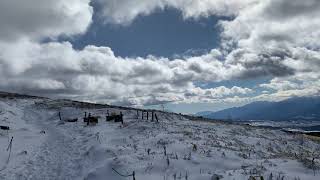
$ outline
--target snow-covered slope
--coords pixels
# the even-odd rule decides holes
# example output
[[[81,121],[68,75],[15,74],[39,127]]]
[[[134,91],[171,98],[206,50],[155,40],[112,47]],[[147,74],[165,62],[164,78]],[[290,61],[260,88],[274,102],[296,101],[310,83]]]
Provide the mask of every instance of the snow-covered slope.
[[[66,179],[109,180],[133,179],[133,177],[123,177],[118,174],[129,175],[135,172],[135,180],[143,180],[186,179],[190,180],[233,179],[247,179],[251,176],[262,176],[266,179],[300,179],[314,180],[320,178],[319,165],[319,152],[320,146],[317,140],[311,140],[306,136],[290,134],[281,131],[241,125],[229,124],[218,122],[195,121],[179,115],[171,113],[156,112],[160,123],[137,119],[135,109],[122,109],[118,107],[89,105],[84,103],[77,103],[65,100],[61,101],[37,98],[0,98],[0,125],[8,125],[11,129],[7,132],[0,129],[0,179],[24,179],[41,180],[46,179],[62,180]],[[124,113],[124,124],[104,121],[107,112]],[[95,126],[88,126],[82,121],[85,111],[95,116],[100,116],[99,123]],[[58,112],[61,112],[62,119],[80,118],[77,123],[63,122],[59,120]],[[9,152],[7,148],[13,136],[12,150],[8,161]]]

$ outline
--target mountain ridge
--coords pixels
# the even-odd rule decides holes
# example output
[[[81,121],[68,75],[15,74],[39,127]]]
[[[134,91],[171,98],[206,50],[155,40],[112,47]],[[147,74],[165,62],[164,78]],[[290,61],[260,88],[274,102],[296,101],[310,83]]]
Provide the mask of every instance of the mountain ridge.
[[[265,101],[256,101],[240,107],[235,107],[215,112],[210,113],[206,112],[208,114],[201,114],[202,112],[195,114],[206,117],[206,118],[236,120],[297,120],[301,119],[305,120],[307,119],[316,120],[320,120],[320,96],[311,96],[309,97],[295,97],[281,101],[277,102]]]

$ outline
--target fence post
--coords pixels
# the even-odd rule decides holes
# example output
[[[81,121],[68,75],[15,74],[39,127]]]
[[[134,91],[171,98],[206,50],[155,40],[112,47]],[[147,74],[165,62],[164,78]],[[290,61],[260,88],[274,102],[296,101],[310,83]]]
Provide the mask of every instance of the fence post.
[[[91,120],[90,116],[91,118],[91,113],[88,114],[87,122],[87,126],[91,125],[90,124],[90,118]]]
[[[155,115],[155,118],[158,123],[158,118],[156,113]]]
[[[133,175],[133,180],[137,180],[135,178],[135,171],[133,171],[132,177]]]
[[[60,121],[62,120],[60,110],[58,114]]]
[[[123,126],[124,121],[123,120],[123,115],[121,111],[120,112],[121,122]]]
[[[12,137],[8,146],[7,151],[9,151],[9,155],[6,163],[8,164],[10,160],[11,155],[12,145],[13,137]]]

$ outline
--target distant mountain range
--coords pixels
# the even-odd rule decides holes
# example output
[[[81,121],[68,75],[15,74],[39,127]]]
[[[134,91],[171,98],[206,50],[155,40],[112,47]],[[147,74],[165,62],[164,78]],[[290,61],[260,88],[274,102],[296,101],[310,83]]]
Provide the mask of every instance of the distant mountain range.
[[[212,112],[206,111],[197,113],[196,115],[214,119],[237,120],[320,120],[320,96],[316,96],[314,97],[296,97],[292,98],[282,101],[278,102],[260,101],[254,102],[241,107],[237,107],[231,108],[216,112]]]

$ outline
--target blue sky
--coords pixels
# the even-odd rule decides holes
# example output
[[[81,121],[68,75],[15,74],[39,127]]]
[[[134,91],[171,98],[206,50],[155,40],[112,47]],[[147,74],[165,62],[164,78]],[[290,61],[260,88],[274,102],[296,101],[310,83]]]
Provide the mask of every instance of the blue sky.
[[[70,40],[76,49],[81,49],[90,44],[98,46],[105,46],[112,47],[112,49],[117,56],[128,57],[134,57],[139,56],[144,57],[150,55],[175,58],[175,56],[193,54],[191,55],[203,54],[219,46],[220,34],[217,26],[218,17],[212,16],[195,20],[189,19],[184,21],[182,14],[177,9],[167,8],[165,10],[157,11],[148,16],[141,16],[135,19],[131,24],[127,25],[104,24],[102,20],[97,16],[94,16],[95,21],[93,23],[85,34],[68,40]]]
[[[133,22],[128,25],[106,24],[96,15],[92,24],[84,35],[70,38],[62,38],[60,41],[68,40],[72,43],[75,49],[82,49],[89,44],[97,46],[106,46],[111,47],[116,56],[127,57],[145,57],[149,55],[164,57],[171,59],[187,56],[196,56],[208,53],[212,49],[220,47],[220,30],[217,24],[219,20],[227,18],[213,15],[205,18],[193,19],[184,19],[180,11],[172,8],[166,8],[163,10],[158,10],[148,16],[139,16]],[[215,111],[234,106],[246,105],[245,101],[241,103],[223,103],[219,104],[205,103],[166,103],[165,107],[167,111],[189,113],[193,113],[203,111]],[[265,82],[271,78],[262,77],[264,78],[240,80],[242,79],[217,82],[195,82],[195,85],[205,89],[223,86],[230,88],[234,86],[247,87],[254,88],[257,83]],[[145,106],[145,108],[151,108],[162,109],[162,104],[159,105]],[[93,4],[94,10],[99,8],[97,4]]]
[[[147,16],[140,16],[128,25],[108,24],[104,23],[97,14],[95,14],[93,23],[85,34],[80,36],[69,38],[64,38],[60,41],[71,41],[75,49],[82,49],[89,44],[97,46],[106,46],[111,47],[116,56],[127,57],[145,57],[149,55],[164,57],[171,59],[187,56],[197,56],[208,53],[212,49],[219,48],[220,44],[220,36],[221,30],[217,24],[219,20],[228,18],[213,15],[208,17],[196,19],[185,19],[179,10],[171,8],[166,8],[163,10],[158,10]],[[215,111],[227,108],[246,104],[247,102],[239,103],[221,103],[217,104],[207,103],[166,103],[165,106],[168,111],[188,113],[193,113],[203,111]],[[254,88],[259,90],[256,84],[264,83],[271,79],[267,77],[260,78],[240,79],[215,82],[195,82],[196,87],[201,87],[205,89],[223,86],[230,88],[234,86]],[[162,109],[162,104],[159,105],[145,106],[145,108],[153,108]],[[99,9],[98,4],[93,4],[94,9]]]
[[[297,96],[314,96],[320,94],[320,54],[319,50],[320,34],[320,2],[316,0],[299,1],[295,0],[254,0],[232,1],[210,0],[206,1],[198,0],[50,0],[43,1],[33,0],[25,2],[13,0],[0,2],[0,86],[0,90],[57,98],[65,98],[93,102],[136,107],[157,108],[164,104],[169,111],[192,113],[209,110],[213,111],[257,101],[278,101]]]

